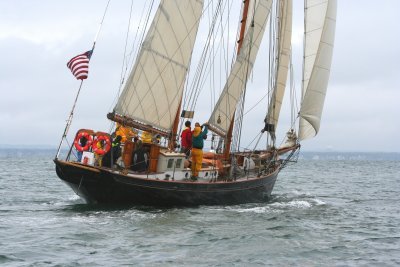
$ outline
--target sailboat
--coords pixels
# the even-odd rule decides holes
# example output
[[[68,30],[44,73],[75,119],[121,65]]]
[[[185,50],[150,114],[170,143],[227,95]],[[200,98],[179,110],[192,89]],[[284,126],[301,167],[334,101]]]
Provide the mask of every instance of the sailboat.
[[[148,142],[143,142],[148,160],[145,169],[139,171],[132,168],[133,154],[138,141],[132,140],[125,141],[119,163],[106,166],[96,163],[96,158],[110,151],[115,133],[81,129],[76,134],[66,159],[59,159],[59,150],[54,160],[58,177],[68,185],[88,203],[121,203],[137,205],[167,206],[228,205],[267,201],[270,197],[279,173],[288,163],[296,162],[302,141],[318,134],[331,66],[336,20],[336,0],[306,0],[304,6],[304,28],[301,94],[297,110],[293,109],[292,122],[285,136],[279,138],[277,129],[286,89],[293,93],[292,36],[293,5],[292,0],[240,0],[241,8],[233,59],[228,74],[219,76],[224,82],[217,100],[213,104],[212,111],[196,110],[196,100],[199,96],[199,85],[204,84],[202,79],[211,69],[215,40],[211,36],[217,29],[223,6],[230,6],[230,2],[218,1],[209,21],[209,33],[191,84],[188,81],[188,73],[194,68],[192,60],[199,28],[209,5],[205,0],[161,0],[141,44],[134,63],[113,108],[106,116],[111,122],[138,132],[146,132],[158,138]],[[251,90],[249,79],[256,73],[253,69],[258,53],[261,49],[269,51],[269,80],[265,86],[268,98],[264,113],[260,114],[255,136],[256,144],[250,148],[242,149],[240,142],[245,137],[242,133],[246,92]],[[179,150],[180,132],[185,121],[193,121],[198,111],[209,117],[204,125],[209,131],[205,144],[202,164],[197,178],[192,180],[191,158]],[[268,27],[270,33],[268,50],[260,46]],[[73,156],[77,146],[85,156],[78,161]],[[78,146],[78,139],[86,136],[86,144]],[[66,137],[70,125],[67,126],[62,139]],[[266,139],[265,144],[259,144],[262,138]],[[283,140],[280,144],[278,138]]]

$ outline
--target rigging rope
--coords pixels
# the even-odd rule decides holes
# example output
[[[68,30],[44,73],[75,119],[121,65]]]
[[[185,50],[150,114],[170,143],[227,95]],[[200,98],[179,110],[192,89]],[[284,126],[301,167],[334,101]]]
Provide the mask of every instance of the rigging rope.
[[[223,1],[219,0],[216,10],[213,16],[211,26],[207,38],[206,44],[204,48],[197,68],[191,86],[192,89],[187,90],[187,93],[184,98],[183,104],[182,106],[192,111],[196,105],[198,97],[201,91],[201,89],[206,81],[204,77],[208,76],[203,74],[204,70],[207,68],[211,61],[212,57],[208,52],[210,48],[212,41],[214,31],[216,31],[215,27],[217,18],[222,6],[222,2]],[[207,59],[208,55],[211,58]],[[210,73],[210,69],[208,73]],[[203,77],[203,81],[201,80]]]
[[[218,0],[215,12],[212,3],[214,1],[209,1],[204,10],[203,15],[207,10],[209,13],[209,19],[210,29],[197,67],[189,87],[189,78],[186,79],[186,83],[183,97],[181,106],[183,110],[188,110],[193,111],[197,103],[198,97],[207,80],[207,78],[211,73],[215,73],[210,69],[213,67],[207,68],[209,65],[212,66],[214,65],[212,61],[214,58],[209,52],[211,44],[217,43],[213,33],[218,32],[219,26],[215,29],[216,22],[218,18],[218,14],[223,14],[219,11],[224,8],[222,8],[222,0]],[[178,133],[179,131],[180,133],[184,125],[185,118],[180,118]],[[190,66],[186,76],[189,77],[191,72]],[[213,95],[216,95],[211,92],[211,102],[213,102]],[[214,86],[210,84],[211,91],[213,91]],[[207,72],[204,74],[205,69]]]
[[[290,56],[290,70],[289,68],[290,74],[290,95],[291,115],[291,128],[293,128],[298,116],[299,108],[297,104],[298,102],[295,88],[294,75],[294,70],[292,60],[292,53]]]
[[[139,44],[142,44],[145,37],[146,31],[147,27],[148,29],[148,24],[150,20],[150,16],[152,12],[154,4],[154,0],[152,0],[146,13],[144,11],[145,7],[144,5],[142,14],[146,14],[145,21],[145,23],[142,29],[142,34],[137,44],[136,41],[137,34],[136,33],[134,41],[132,44],[132,49],[130,55],[129,53],[130,58],[132,55],[132,57],[130,65],[132,68],[134,63],[135,58],[137,58],[141,45]],[[139,29],[143,16],[142,16],[140,20],[138,25],[138,29],[137,33],[139,33]],[[136,43],[136,48],[135,46]]]
[[[142,14],[140,18],[135,36],[133,41],[131,50],[127,56],[127,49],[129,37],[131,21],[132,17],[133,7],[133,0],[131,0],[130,12],[129,15],[127,31],[126,35],[123,59],[121,67],[120,81],[118,90],[113,102],[109,108],[110,111],[116,104],[120,95],[122,87],[124,83],[126,75],[128,71],[128,66],[132,66],[133,60],[129,65],[128,63],[130,60],[136,58],[131,55],[136,55],[138,51],[137,47],[139,47],[136,41],[139,33],[143,18],[147,14],[146,26],[149,19],[150,15],[154,1],[151,3],[147,12],[145,12],[146,6],[144,4],[141,14]],[[113,132],[116,126],[114,122],[110,120],[109,133]],[[145,32],[145,26],[142,32],[142,39],[143,37],[143,32]]]
[[[128,26],[126,36],[124,49],[124,53],[122,65],[120,80],[120,84],[121,86],[119,88],[118,95],[119,95],[122,84],[123,84],[127,67],[126,62],[126,54],[128,42],[128,40],[130,29],[131,20],[132,14],[133,0],[131,0],[130,12],[128,22]],[[124,66],[125,68],[125,74],[124,71]]]
[[[116,105],[121,92],[122,87],[125,81],[126,75],[129,69],[132,69],[134,63],[134,59],[138,57],[137,56],[139,51],[140,45],[143,41],[146,31],[147,26],[150,19],[150,16],[153,9],[154,0],[152,0],[148,8],[147,12],[145,12],[146,4],[144,5],[142,10],[141,15],[132,45],[130,52],[126,55],[126,49],[128,42],[130,30],[131,18],[132,13],[133,9],[133,0],[132,0],[131,5],[128,26],[125,43],[125,48],[124,52],[122,65],[121,76],[118,90],[112,103],[108,110],[112,110]],[[137,41],[137,37],[141,31],[141,36],[139,41]],[[144,25],[141,23],[144,19]]]

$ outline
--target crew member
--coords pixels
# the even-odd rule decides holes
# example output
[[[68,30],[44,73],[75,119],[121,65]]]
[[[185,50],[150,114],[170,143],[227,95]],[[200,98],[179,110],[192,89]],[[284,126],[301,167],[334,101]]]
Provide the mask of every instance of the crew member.
[[[126,141],[127,140],[132,141],[132,138],[138,135],[137,134],[131,127],[124,126],[118,123],[117,122],[116,131],[116,135],[119,136],[117,135],[121,136],[121,143],[125,143]]]
[[[152,139],[153,137],[151,133],[146,131],[142,131],[141,137],[141,141],[144,143],[152,143]]]
[[[187,158],[189,157],[192,146],[192,136],[191,127],[191,123],[190,121],[186,121],[185,124],[186,128],[182,131],[181,136],[181,147],[180,151],[181,153],[185,153]]]
[[[207,123],[202,126],[197,122],[196,121],[195,127],[192,133],[192,163],[191,167],[192,171],[192,175],[191,179],[193,180],[197,180],[198,178],[199,171],[201,170],[202,164],[203,155],[204,139],[206,138],[208,131],[208,125]],[[204,128],[203,130],[202,132],[202,128]]]

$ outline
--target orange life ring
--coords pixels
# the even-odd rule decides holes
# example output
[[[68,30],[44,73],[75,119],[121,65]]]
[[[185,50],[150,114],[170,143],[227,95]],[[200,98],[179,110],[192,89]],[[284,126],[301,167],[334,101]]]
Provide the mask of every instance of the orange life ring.
[[[96,136],[93,142],[92,147],[93,152],[99,155],[103,155],[107,153],[111,148],[111,142],[110,138],[106,135],[98,135],[100,136]],[[98,146],[99,142],[101,142],[104,141],[105,143],[103,148],[102,148]]]
[[[80,151],[80,152],[89,150],[89,149],[92,144],[93,139],[91,135],[87,132],[83,131],[77,134],[75,139],[74,141],[74,145],[77,150]],[[80,140],[83,136],[87,141],[85,146],[83,146],[80,144]]]

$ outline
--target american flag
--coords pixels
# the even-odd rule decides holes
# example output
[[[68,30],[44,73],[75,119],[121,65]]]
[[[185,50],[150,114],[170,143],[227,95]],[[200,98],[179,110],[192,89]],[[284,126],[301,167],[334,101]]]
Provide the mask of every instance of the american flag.
[[[89,61],[93,51],[91,50],[79,55],[78,55],[74,57],[67,63],[67,67],[71,70],[72,74],[77,78],[75,79],[81,79],[79,80],[87,79],[88,75],[89,67]]]

